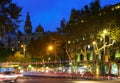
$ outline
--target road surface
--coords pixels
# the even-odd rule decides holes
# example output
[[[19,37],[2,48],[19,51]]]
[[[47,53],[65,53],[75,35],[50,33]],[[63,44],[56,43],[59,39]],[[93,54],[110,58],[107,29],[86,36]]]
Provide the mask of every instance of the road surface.
[[[94,80],[86,80],[74,79],[70,79],[56,78],[45,78],[33,77],[25,78],[27,77],[23,78],[25,77],[19,79],[18,78],[17,83],[120,83],[120,79],[114,80],[96,80],[98,81]]]

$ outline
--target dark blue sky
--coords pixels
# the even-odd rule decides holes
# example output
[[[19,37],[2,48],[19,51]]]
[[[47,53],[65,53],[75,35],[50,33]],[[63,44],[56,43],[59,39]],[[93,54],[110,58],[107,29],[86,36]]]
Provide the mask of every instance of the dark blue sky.
[[[80,9],[86,5],[86,4],[89,5],[91,1],[95,1],[93,0],[13,0],[13,2],[18,3],[16,4],[22,7],[22,13],[21,11],[22,16],[23,17],[19,18],[23,20],[23,22],[21,22],[20,26],[20,30],[24,31],[23,30],[24,24],[27,12],[29,12],[31,17],[31,20],[33,28],[33,33],[35,29],[39,24],[42,25],[45,31],[55,31],[57,26],[58,28],[60,25],[60,23],[61,19],[65,18],[67,22],[68,19],[69,21],[69,17],[70,15],[71,9],[75,8],[76,9]],[[102,6],[111,4],[115,4],[119,2],[120,2],[120,0],[102,0],[100,1],[101,5]]]

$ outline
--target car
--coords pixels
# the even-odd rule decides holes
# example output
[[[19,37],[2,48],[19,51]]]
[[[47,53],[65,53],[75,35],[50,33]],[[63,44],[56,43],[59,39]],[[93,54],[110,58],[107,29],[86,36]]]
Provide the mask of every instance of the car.
[[[0,73],[0,82],[4,82],[13,83],[14,82],[15,83],[17,81],[18,75],[14,73],[16,72],[7,71]]]

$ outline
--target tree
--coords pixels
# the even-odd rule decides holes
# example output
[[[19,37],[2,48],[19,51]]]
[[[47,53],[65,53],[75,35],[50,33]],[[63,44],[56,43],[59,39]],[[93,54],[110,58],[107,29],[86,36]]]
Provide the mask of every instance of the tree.
[[[109,35],[111,36],[111,40],[116,40],[114,41],[119,42],[120,36],[119,37],[120,32],[119,27],[120,29],[120,22],[119,24],[120,18],[119,13],[120,9],[115,9],[115,7],[113,6],[106,6],[102,8],[100,6],[99,0],[95,0],[95,1],[90,3],[90,6],[84,6],[84,9],[78,10],[72,9],[71,12],[70,19],[67,23],[63,31],[65,31],[64,34],[66,35],[67,41],[65,42],[69,41],[74,42],[69,45],[67,45],[66,50],[67,55],[73,59],[75,58],[75,55],[77,51],[75,51],[80,49],[80,51],[84,56],[85,58],[87,54],[86,53],[86,49],[88,44],[90,44],[95,40],[99,40],[100,34],[98,33],[101,33],[104,29],[108,29],[109,31]],[[114,7],[114,11],[112,10]],[[77,42],[78,40],[79,42],[79,43]]]
[[[100,5],[100,0],[94,0],[94,2],[91,2],[90,5],[90,10],[93,15],[98,15],[101,8]]]
[[[31,56],[31,58],[36,59],[38,58],[37,62],[38,61],[48,61],[48,57],[50,57],[53,62],[56,58],[57,61],[64,60],[66,59],[64,48],[63,46],[65,38],[63,35],[63,34],[58,33],[56,32],[57,33],[53,32],[55,33],[51,32],[46,32],[43,38],[37,40],[33,40],[31,41],[29,46],[27,47],[28,49],[27,50],[28,52]],[[50,51],[49,49],[48,51],[48,47],[51,45],[53,48],[54,49]]]
[[[23,62],[24,58],[24,55],[20,54],[19,50],[18,52],[17,50],[16,53],[11,55],[10,54],[8,58],[7,56],[7,61],[10,62]]]
[[[65,32],[64,29],[66,25],[66,22],[64,17],[60,22],[60,28],[57,28],[57,32],[63,32],[61,33]]]
[[[0,30],[1,32],[0,33],[3,33],[7,31],[13,31],[17,29],[19,25],[20,22],[19,17],[22,15],[20,13],[22,8],[18,6],[14,3],[13,4],[12,0],[0,0],[0,22],[1,20],[0,25]]]
[[[0,48],[0,55],[1,59],[0,57],[0,62],[5,62],[7,60],[7,56],[8,58],[10,54],[15,54],[13,53],[15,52],[10,49]]]
[[[45,39],[39,39],[37,40],[32,40],[28,46],[27,48],[27,52],[31,55],[31,59],[34,61],[35,59],[35,61],[40,61],[44,60],[44,59],[46,55],[46,45],[47,47]],[[38,59],[39,60],[37,60],[37,59]]]

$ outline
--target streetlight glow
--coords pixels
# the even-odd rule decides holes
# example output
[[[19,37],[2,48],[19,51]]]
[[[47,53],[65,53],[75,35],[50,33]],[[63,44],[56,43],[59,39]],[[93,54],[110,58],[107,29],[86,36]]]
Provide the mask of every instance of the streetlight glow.
[[[53,48],[53,46],[49,46],[48,49],[48,50],[52,50]]]
[[[95,43],[97,42],[93,41],[93,45],[97,44]]]
[[[105,34],[107,33],[106,29],[102,32]]]
[[[23,52],[25,61],[26,61],[26,52],[25,54],[26,50],[26,46],[27,45],[23,44],[22,43],[21,48],[23,48]]]
[[[104,34],[104,42],[103,40],[104,48],[104,57],[105,55],[105,49],[106,43],[105,39],[106,41],[105,37],[107,32],[105,28],[103,32]]]

